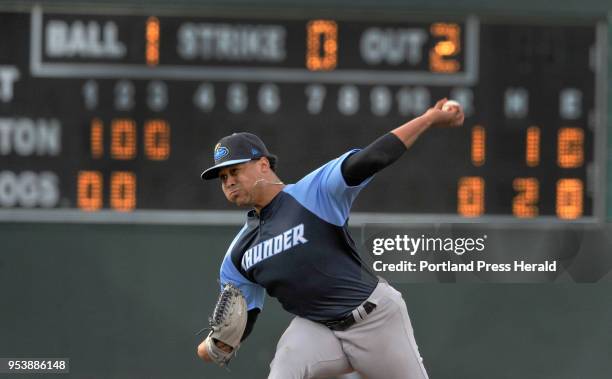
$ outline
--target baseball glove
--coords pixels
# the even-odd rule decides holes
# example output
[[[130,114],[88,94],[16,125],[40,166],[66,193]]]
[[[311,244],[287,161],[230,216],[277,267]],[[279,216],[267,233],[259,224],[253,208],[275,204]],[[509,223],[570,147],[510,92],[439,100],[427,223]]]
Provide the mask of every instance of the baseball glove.
[[[209,357],[221,367],[226,366],[236,353],[240,345],[241,338],[245,330],[247,319],[247,308],[245,299],[240,290],[235,286],[228,283],[223,288],[220,294],[212,316],[209,319],[210,332],[206,340],[206,346]],[[226,345],[224,348],[217,346],[217,340]]]

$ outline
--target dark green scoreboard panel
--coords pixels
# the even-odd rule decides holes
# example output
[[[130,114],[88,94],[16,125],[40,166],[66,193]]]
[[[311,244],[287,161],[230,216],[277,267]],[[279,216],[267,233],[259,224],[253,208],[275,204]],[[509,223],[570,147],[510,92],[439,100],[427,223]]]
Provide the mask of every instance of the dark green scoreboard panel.
[[[257,133],[280,158],[279,173],[289,183],[349,149],[364,146],[382,134],[425,111],[441,96],[461,101],[467,116],[464,126],[429,130],[402,160],[384,172],[361,194],[353,211],[453,221],[476,218],[554,221],[600,221],[604,216],[605,105],[606,25],[594,23],[489,23],[472,16],[463,18],[443,17],[432,19],[389,17],[332,19],[308,14],[302,18],[286,17],[281,13],[264,18],[230,18],[211,15],[121,15],[98,12],[60,13],[34,8],[28,13],[0,12],[0,220],[97,221],[144,220],[151,214],[163,222],[182,222],[195,215],[224,220],[227,207],[217,184],[201,183],[199,173],[212,162],[212,149],[218,138],[239,130]]]

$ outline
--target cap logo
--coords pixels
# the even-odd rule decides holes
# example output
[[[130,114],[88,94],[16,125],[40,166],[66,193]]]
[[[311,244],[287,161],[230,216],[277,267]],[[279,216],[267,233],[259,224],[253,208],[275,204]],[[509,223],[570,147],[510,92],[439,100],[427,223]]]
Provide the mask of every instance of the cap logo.
[[[229,155],[229,149],[226,147],[222,146],[219,144],[218,143],[215,147],[214,152],[214,158],[215,162],[216,162]]]
[[[251,151],[252,156],[255,157],[259,155],[260,153],[260,151],[258,149],[254,148],[252,148]]]

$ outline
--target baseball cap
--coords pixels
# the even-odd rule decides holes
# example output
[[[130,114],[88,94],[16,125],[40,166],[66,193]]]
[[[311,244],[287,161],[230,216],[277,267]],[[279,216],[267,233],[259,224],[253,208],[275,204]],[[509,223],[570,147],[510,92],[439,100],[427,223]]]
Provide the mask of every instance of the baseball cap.
[[[224,137],[215,145],[213,154],[214,166],[207,169],[201,174],[202,180],[210,180],[218,177],[218,173],[221,168],[246,162],[266,157],[269,159],[272,166],[276,163],[277,157],[269,152],[261,139],[253,134],[245,132],[240,132]]]

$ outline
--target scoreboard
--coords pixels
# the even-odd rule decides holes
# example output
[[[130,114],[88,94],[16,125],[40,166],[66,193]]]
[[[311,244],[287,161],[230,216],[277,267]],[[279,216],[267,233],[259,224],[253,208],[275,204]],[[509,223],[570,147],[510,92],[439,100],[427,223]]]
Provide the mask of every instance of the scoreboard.
[[[212,164],[212,148],[218,139],[233,132],[248,131],[259,135],[279,158],[279,176],[290,183],[351,148],[364,147],[379,136],[424,112],[443,96],[460,101],[467,116],[462,127],[432,129],[425,133],[401,160],[383,172],[362,192],[353,209],[358,215],[442,220],[518,220],[588,222],[604,219],[605,178],[606,50],[607,25],[602,22],[486,22],[476,17],[407,18],[399,15],[332,18],[314,14],[251,16],[247,10],[238,17],[216,14],[124,14],[76,11],[47,11],[35,6],[28,12],[0,12],[0,220],[121,222],[144,221],[224,220],[229,209],[217,182],[201,182],[200,172]]]

